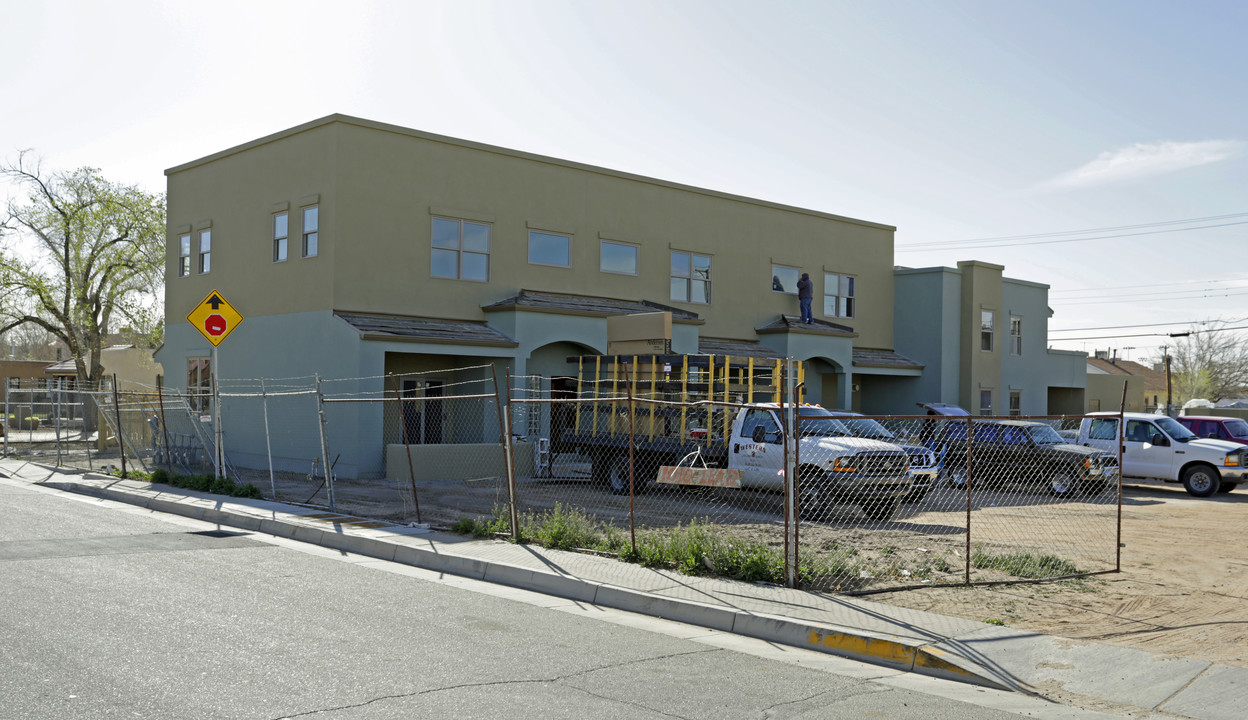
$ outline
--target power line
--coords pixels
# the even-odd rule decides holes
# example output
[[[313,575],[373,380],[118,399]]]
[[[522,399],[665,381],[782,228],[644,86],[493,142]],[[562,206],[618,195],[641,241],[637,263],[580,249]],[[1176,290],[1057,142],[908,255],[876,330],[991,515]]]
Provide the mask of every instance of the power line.
[[[1248,329],[1248,326],[1236,326],[1238,327],[1221,328],[1202,330],[1194,330],[1189,332],[1177,333],[1149,333],[1106,336],[1096,336],[1072,338],[1062,338],[1056,342],[1072,342],[1088,340],[1097,340],[1127,338],[1142,337],[1160,337],[1177,338],[1186,337],[1192,335]]]
[[[1212,295],[1208,294],[1174,298],[1165,298],[1153,296],[1137,296],[1118,300],[1096,299],[1097,303],[1102,305],[1111,304],[1119,304],[1129,302],[1136,302],[1142,300],[1165,300],[1169,301],[1227,297],[1248,295],[1248,292],[1240,293],[1228,293]],[[1086,305],[1090,299],[1085,299],[1068,302],[1050,304],[1054,307],[1081,305]]]
[[[1065,297],[1059,299],[1070,305],[1070,301],[1080,301],[1099,300],[1105,297],[1139,299],[1163,299],[1167,296],[1183,295],[1193,293],[1216,293],[1222,290],[1248,290],[1248,285],[1244,286],[1235,286],[1223,288],[1214,288],[1210,287],[1168,291],[1150,292],[1141,293],[1125,296],[1116,293],[1109,295],[1102,294],[1083,297]],[[1209,295],[1188,295],[1184,298],[1172,298],[1175,299],[1183,299],[1204,297]],[[1095,292],[1089,290],[1085,292]],[[1213,295],[1219,297],[1223,295]]]
[[[989,237],[962,241],[942,241],[949,243],[959,243],[992,242],[1005,240],[1030,239],[1070,235],[1127,230],[1211,221],[1242,217],[1248,217],[1248,213],[1235,213],[1229,214],[1181,220],[1163,221],[1130,225],[1106,227],[1083,230],[1063,231],[1022,235]],[[922,245],[937,244],[941,243],[924,243]]]
[[[1061,332],[1078,332],[1094,330],[1121,329],[1126,329],[1144,327],[1157,327],[1175,325],[1190,325],[1220,323],[1223,322],[1228,323],[1239,322],[1244,320],[1248,320],[1248,318],[1238,318],[1240,319],[1224,320],[1189,321],[1162,323],[1152,323],[1132,325],[1106,326],[1075,328],[1061,330],[1049,329],[1048,333]]]
[[[1161,287],[1179,285],[1185,285],[1201,283],[1216,283],[1239,282],[1243,281],[1242,277],[1236,279],[1214,280],[1207,279],[1184,281],[1179,281],[1164,283],[1151,283],[1138,285],[1120,286],[1112,286],[1101,288],[1081,288],[1061,290],[1050,289],[1050,295],[1057,293],[1079,292],[1090,291],[1094,289],[1107,290],[1131,289]]]
[[[1225,227],[1248,224],[1248,220],[1235,222],[1186,228],[1177,228],[1134,233],[1128,233],[1081,238],[1070,238],[1055,240],[1040,240],[1032,242],[989,244],[978,245],[973,241],[956,241],[927,243],[895,247],[895,252],[928,252],[949,249],[975,249],[1005,247],[1017,247],[1035,245],[1042,245],[1139,236]]]

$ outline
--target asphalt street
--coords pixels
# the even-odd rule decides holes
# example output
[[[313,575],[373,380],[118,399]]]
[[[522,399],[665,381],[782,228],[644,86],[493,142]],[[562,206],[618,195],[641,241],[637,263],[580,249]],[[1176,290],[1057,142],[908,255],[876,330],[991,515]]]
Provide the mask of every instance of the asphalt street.
[[[0,718],[386,718],[430,716],[536,718],[829,718],[874,717],[973,718],[1088,718],[1109,716],[1011,693],[912,674],[683,624],[432,572],[82,496],[0,480],[0,660]]]

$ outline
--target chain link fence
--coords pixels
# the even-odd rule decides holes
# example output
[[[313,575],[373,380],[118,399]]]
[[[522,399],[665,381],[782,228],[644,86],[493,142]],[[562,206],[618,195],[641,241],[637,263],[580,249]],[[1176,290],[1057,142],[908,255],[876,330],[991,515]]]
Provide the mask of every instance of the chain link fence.
[[[687,571],[759,578],[816,591],[862,593],[934,585],[1034,581],[1119,570],[1120,480],[1116,456],[1069,442],[1080,417],[1009,418],[905,416],[873,417],[784,402],[797,383],[788,369],[769,363],[739,368],[728,362],[665,383],[654,370],[623,374],[602,368],[571,378],[502,375],[491,365],[331,381],[309,378],[228,381],[209,396],[155,389],[115,393],[14,383],[7,389],[5,452],[92,470],[220,474],[257,487],[266,497],[359,517],[448,528],[470,518],[503,535],[541,540],[560,532],[562,545],[576,547],[577,532],[606,539],[593,549]],[[339,464],[344,453],[359,466],[370,451],[385,471],[371,477]]]

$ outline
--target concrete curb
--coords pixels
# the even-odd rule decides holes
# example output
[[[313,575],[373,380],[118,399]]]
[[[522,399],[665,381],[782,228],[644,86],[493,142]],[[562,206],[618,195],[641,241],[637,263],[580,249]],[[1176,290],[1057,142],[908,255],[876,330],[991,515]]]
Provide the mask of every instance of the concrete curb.
[[[156,512],[178,515],[216,524],[279,537],[428,570],[533,591],[547,595],[680,622],[793,647],[802,648],[908,672],[1004,690],[1027,690],[1016,679],[1003,677],[964,657],[914,640],[851,628],[830,626],[663,596],[625,587],[586,580],[568,575],[478,559],[346,532],[343,525],[335,522],[333,530],[300,522],[297,514],[278,515],[280,504],[265,502],[273,516],[269,518],[234,509],[230,505],[257,509],[251,502],[171,488],[161,494],[178,493],[184,498],[153,497],[121,487],[106,487],[66,480],[46,480],[37,484],[69,492],[135,505]],[[85,479],[112,481],[116,477],[83,475]]]

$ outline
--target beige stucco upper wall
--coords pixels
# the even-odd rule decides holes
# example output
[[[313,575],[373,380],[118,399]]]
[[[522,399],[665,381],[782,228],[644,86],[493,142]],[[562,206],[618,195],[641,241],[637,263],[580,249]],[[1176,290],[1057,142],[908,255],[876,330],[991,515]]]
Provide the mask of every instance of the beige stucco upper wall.
[[[706,336],[753,338],[753,328],[783,313],[797,314],[797,297],[770,291],[772,262],[809,271],[815,283],[815,317],[820,317],[824,271],[856,275],[857,319],[831,319],[859,331],[858,346],[892,347],[893,227],[886,226],[353,119],[336,116],[168,170],[170,238],[168,300],[170,320],[175,323],[212,289],[219,289],[243,315],[329,309],[421,315],[482,321],[481,306],[506,298],[523,289],[669,302],[670,250],[712,255],[712,304],[678,304],[707,320],[700,332]],[[431,215],[436,214],[491,223],[490,283],[434,279],[430,274]],[[177,227],[207,218],[213,221],[213,271],[207,276],[177,277]],[[571,268],[536,266],[526,261],[529,229],[571,234]],[[320,255],[312,260],[298,257],[298,200],[311,194],[320,195]],[[604,238],[639,246],[639,272],[635,277],[599,272],[599,246]],[[291,203],[290,260],[272,263],[271,221],[274,203]]]

